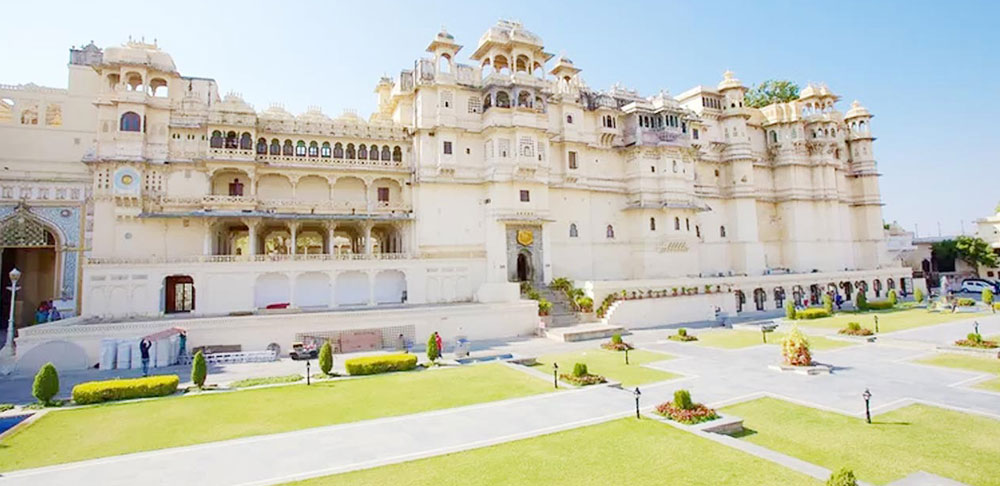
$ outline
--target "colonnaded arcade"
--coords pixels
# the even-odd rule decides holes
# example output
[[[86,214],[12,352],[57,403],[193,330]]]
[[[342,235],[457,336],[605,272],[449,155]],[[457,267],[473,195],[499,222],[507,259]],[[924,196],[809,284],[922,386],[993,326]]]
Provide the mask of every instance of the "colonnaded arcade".
[[[780,308],[784,299],[817,299],[820,292],[884,294],[889,288],[912,286],[909,273],[887,257],[869,111],[855,100],[842,114],[838,96],[824,85],[808,85],[796,100],[755,109],[744,105],[745,86],[729,71],[716,86],[697,86],[676,96],[663,91],[648,97],[618,85],[604,91],[590,88],[571,59],[547,53],[540,38],[516,22],[500,21],[482,35],[467,64],[457,62],[462,46],[445,30],[435,35],[414,68],[377,80],[375,109],[367,120],[352,112],[331,118],[315,107],[295,116],[276,104],[258,112],[234,92],[222,96],[215,80],[181,75],[169,53],[141,39],[102,49],[92,44],[70,50],[69,89],[0,85],[0,156],[8,169],[1,180],[4,286],[8,269],[22,265],[32,284],[19,297],[21,327],[39,301],[52,300],[64,315],[81,315],[58,331],[19,331],[26,348],[86,334],[88,357],[100,337],[163,327],[156,316],[187,312],[192,330],[199,320],[258,312],[212,338],[253,345],[279,338],[260,330],[261,310],[355,310],[373,328],[386,313],[455,335],[500,336],[528,333],[538,325],[534,303],[520,300],[517,281],[544,283],[565,276],[598,300],[612,292],[691,285],[725,287],[729,292],[698,301],[665,298],[631,313],[637,322],[657,323],[674,310],[719,306],[734,312]],[[282,325],[298,327],[349,325],[336,319],[286,317]],[[441,324],[461,309],[463,323]]]

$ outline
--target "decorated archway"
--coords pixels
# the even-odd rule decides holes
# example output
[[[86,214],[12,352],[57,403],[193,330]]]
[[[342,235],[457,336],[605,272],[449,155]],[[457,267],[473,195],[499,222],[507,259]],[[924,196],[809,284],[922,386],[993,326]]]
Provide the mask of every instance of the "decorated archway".
[[[21,273],[15,305],[15,322],[18,327],[47,321],[56,315],[50,311],[52,301],[60,299],[59,286],[61,241],[57,230],[31,213],[26,207],[20,206],[9,216],[0,222],[0,284],[4,290],[0,294],[0,320],[6,329],[10,311],[10,292],[6,290],[11,284],[8,274],[16,267]]]

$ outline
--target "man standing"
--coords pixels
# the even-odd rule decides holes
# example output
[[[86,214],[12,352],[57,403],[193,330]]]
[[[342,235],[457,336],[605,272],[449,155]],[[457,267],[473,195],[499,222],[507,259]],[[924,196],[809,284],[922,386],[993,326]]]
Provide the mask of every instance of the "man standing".
[[[179,344],[178,359],[177,361],[179,365],[183,360],[183,359],[186,354],[186,340],[187,342],[186,331],[179,331],[179,339],[178,337]]]
[[[150,359],[149,350],[151,346],[151,343],[148,339],[144,338],[140,342],[139,346],[140,350],[142,367],[143,375],[144,377],[148,376],[149,361]]]

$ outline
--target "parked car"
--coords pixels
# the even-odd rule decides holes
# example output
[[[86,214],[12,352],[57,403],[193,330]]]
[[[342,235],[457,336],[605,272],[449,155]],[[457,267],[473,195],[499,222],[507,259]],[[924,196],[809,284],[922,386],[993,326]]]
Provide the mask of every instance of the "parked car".
[[[991,289],[994,293],[998,293],[997,284],[986,280],[978,279],[966,279],[962,281],[961,290],[962,292],[981,293],[983,289]]]
[[[292,349],[288,355],[294,360],[301,360],[316,359],[318,355],[318,347],[313,343],[305,344],[301,342],[296,342],[292,344]]]

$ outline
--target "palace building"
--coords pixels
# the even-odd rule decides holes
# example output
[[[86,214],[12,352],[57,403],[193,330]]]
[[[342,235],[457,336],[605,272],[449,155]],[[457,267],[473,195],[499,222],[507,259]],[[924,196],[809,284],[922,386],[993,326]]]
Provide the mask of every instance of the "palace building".
[[[574,61],[547,53],[541,38],[514,22],[500,21],[481,36],[467,63],[458,62],[463,46],[442,30],[411,68],[375,83],[375,111],[366,120],[351,111],[332,118],[315,106],[296,116],[277,104],[258,111],[234,93],[222,95],[216,80],[183,76],[169,55],[154,44],[133,40],[119,47],[71,49],[69,90],[0,85],[0,158],[15,168],[2,174],[3,270],[26,264],[42,284],[23,299],[26,308],[48,298],[74,319],[19,330],[18,348],[79,353],[63,342],[77,343],[91,362],[100,339],[154,332],[177,321],[189,329],[194,344],[288,345],[294,334],[385,328],[412,337],[437,328],[447,336],[498,337],[532,332],[538,323],[536,304],[519,297],[518,282],[541,284],[566,276],[597,301],[612,292],[686,286],[716,288],[716,293],[651,300],[619,314],[636,325],[666,324],[664,315],[698,320],[716,306],[735,312],[780,308],[786,293],[805,300],[821,291],[868,292],[909,285],[909,273],[887,256],[869,111],[855,100],[844,113],[837,108],[840,98],[824,85],[808,85],[796,100],[755,109],[744,105],[745,86],[729,71],[716,86],[698,86],[673,97],[664,91],[648,97],[617,85],[606,91],[589,88]]]

